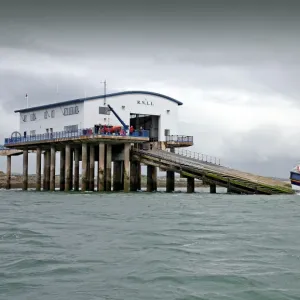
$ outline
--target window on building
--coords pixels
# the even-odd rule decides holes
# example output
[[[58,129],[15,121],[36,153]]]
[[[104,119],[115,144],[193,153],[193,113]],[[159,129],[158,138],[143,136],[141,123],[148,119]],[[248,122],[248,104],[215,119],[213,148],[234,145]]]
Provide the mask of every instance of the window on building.
[[[35,136],[36,134],[36,130],[31,130],[30,132],[30,136]]]
[[[99,107],[99,114],[109,115],[110,113],[110,111],[108,107]]]
[[[47,119],[48,117],[48,111],[45,111],[44,114],[44,119]]]
[[[30,119],[31,121],[35,121],[36,119],[36,114],[35,113],[31,113],[30,115]]]
[[[55,118],[55,110],[51,110],[51,118]]]
[[[27,122],[27,115],[23,115],[22,120],[24,121],[22,122]]]
[[[68,126],[64,126],[64,131],[67,132],[77,132],[78,130],[78,125],[70,125]]]

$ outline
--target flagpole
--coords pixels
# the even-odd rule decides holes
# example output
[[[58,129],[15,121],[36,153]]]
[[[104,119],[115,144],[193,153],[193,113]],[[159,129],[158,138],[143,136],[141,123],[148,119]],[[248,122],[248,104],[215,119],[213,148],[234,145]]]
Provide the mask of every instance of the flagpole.
[[[29,106],[28,99],[28,95],[27,92],[25,98],[26,96],[27,105],[27,109]]]

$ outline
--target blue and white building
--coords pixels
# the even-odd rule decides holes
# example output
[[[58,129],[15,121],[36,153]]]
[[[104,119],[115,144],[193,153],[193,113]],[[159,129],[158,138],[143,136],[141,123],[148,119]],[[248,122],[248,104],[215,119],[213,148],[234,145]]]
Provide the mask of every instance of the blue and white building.
[[[141,91],[126,91],[121,92],[84,98],[75,99],[56,103],[51,103],[39,106],[16,110],[15,112],[20,114],[19,127],[18,131],[24,136],[34,136],[40,134],[55,132],[76,132],[81,129],[92,128],[97,124],[105,125],[120,126],[120,122],[113,113],[109,110],[108,105],[112,107],[126,125],[132,126],[136,129],[142,128],[149,131],[150,138],[155,141],[164,141],[167,135],[177,135],[178,113],[178,109],[183,103],[175,99],[168,96],[153,92]]]

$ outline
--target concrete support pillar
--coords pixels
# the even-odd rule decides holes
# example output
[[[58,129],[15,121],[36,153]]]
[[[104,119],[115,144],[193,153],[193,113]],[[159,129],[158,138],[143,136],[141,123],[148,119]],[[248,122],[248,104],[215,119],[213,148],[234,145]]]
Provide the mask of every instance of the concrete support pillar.
[[[105,145],[104,143],[100,143],[99,146],[99,150],[98,167],[98,191],[100,192],[105,191]]]
[[[106,147],[106,191],[111,191],[111,171],[112,153],[112,149],[111,144],[107,144]]]
[[[83,144],[82,145],[82,178],[81,191],[85,192],[87,189],[87,144],[85,143]]]
[[[187,177],[187,193],[194,193],[195,187],[195,179],[192,177]]]
[[[95,148],[92,144],[90,147],[90,162],[89,175],[90,173],[89,180],[89,189],[90,191],[94,191],[94,181],[95,159]]]
[[[86,174],[87,178],[87,191],[90,191],[90,150],[89,152],[90,148],[91,147],[87,146],[87,172],[86,170],[87,176]]]
[[[129,192],[130,188],[130,145],[129,143],[125,143],[124,146],[124,170],[123,174],[124,186],[124,192]]]
[[[138,160],[136,163],[137,181],[137,190],[141,190],[141,164]]]
[[[7,164],[6,179],[6,189],[9,189],[7,190],[11,189],[11,156],[8,155],[7,158]]]
[[[137,191],[138,180],[137,173],[137,163],[135,161],[131,161],[130,164],[130,191]]]
[[[50,167],[51,155],[50,150],[47,150],[46,161],[46,185],[48,192],[50,189]]]
[[[210,193],[214,193],[212,194],[216,193],[216,184],[210,184]]]
[[[69,144],[67,144],[65,150],[65,191],[70,191],[70,187],[71,171],[71,166],[70,168],[71,160],[71,149]]]
[[[153,166],[149,165],[147,167],[147,192],[152,192],[157,190],[157,168]]]
[[[167,171],[166,174],[166,192],[168,192],[169,193],[174,191],[175,189],[175,176],[174,171]]]
[[[23,151],[23,190],[27,190],[28,188],[28,150],[26,149],[24,150]]]
[[[70,149],[70,190],[73,190],[73,176],[74,178],[73,173],[74,169],[73,165],[74,161],[74,150],[72,149]]]
[[[75,148],[74,153],[74,159],[75,161],[74,166],[74,191],[79,191],[79,149],[77,148]]]
[[[44,162],[43,169],[43,190],[46,190],[46,161],[47,157],[46,156],[46,152],[44,152],[43,155],[43,164]]]
[[[36,151],[36,191],[41,191],[41,149],[39,146]]]
[[[113,166],[113,191],[118,191],[122,190],[122,161],[114,161]]]
[[[50,168],[50,191],[55,191],[55,173],[56,157],[56,152],[55,145],[51,145],[51,151]]]
[[[65,189],[65,149],[62,149],[60,152],[60,191],[64,191]]]

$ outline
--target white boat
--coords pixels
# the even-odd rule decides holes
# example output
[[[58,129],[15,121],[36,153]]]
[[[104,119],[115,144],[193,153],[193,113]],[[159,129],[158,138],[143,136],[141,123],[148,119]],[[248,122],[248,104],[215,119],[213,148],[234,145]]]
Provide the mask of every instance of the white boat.
[[[292,188],[295,191],[300,192],[300,164],[297,164],[290,172],[290,177]]]

